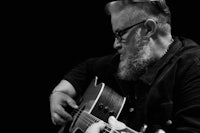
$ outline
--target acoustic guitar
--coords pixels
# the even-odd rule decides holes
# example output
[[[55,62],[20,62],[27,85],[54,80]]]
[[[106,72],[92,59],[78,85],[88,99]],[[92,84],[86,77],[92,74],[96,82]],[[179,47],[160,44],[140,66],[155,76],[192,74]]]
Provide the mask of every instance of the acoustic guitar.
[[[121,96],[103,83],[101,83],[97,85],[97,76],[90,84],[89,86],[83,95],[81,104],[79,105],[79,109],[75,111],[74,115],[73,116],[73,120],[71,124],[69,129],[69,133],[84,133],[88,127],[92,124],[101,120],[105,122],[106,123],[108,123],[108,119],[110,116],[114,116],[117,120],[121,112],[126,101],[126,97]],[[106,126],[103,132],[108,133],[141,133],[145,131],[143,130],[139,132],[138,132],[128,127],[124,129],[120,130],[113,130],[112,127],[111,128],[109,124],[106,124]],[[61,127],[64,128],[60,130],[63,130],[67,127]]]

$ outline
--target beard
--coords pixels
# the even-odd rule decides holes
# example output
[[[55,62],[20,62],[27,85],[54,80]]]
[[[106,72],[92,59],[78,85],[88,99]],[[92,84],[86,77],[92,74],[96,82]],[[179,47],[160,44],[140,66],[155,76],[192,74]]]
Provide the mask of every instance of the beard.
[[[137,46],[135,52],[133,53],[127,52],[125,56],[124,54],[123,60],[122,58],[119,64],[118,71],[118,73],[117,74],[119,78],[125,80],[129,81],[131,80],[135,81],[145,72],[147,67],[152,63],[155,61],[152,55],[151,47],[150,46],[147,39],[141,39],[143,38],[137,40],[135,44]]]

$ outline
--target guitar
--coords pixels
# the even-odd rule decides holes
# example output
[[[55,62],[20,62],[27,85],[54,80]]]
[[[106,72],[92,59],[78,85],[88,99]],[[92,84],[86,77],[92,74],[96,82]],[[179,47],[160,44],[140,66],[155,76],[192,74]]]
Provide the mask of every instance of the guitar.
[[[97,76],[90,84],[89,86],[83,95],[81,104],[79,105],[79,109],[77,110],[73,116],[73,120],[70,126],[69,131],[71,133],[84,133],[90,125],[101,120],[105,122],[106,123],[108,123],[108,119],[111,115],[115,117],[117,119],[119,116],[121,112],[126,101],[126,97],[121,96],[115,92],[110,88],[103,83],[101,83],[97,85]],[[106,128],[105,126],[104,132],[109,133],[141,133],[145,130],[138,132],[128,127],[122,130],[113,130],[112,127],[111,128],[109,124],[106,124]],[[65,128],[67,127],[63,126],[60,132]]]

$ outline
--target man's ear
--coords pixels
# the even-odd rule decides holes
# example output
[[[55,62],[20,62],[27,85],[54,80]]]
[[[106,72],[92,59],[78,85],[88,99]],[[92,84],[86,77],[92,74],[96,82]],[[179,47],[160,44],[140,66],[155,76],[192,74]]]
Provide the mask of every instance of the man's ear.
[[[146,30],[146,37],[148,37],[148,38],[155,34],[157,28],[157,24],[155,20],[151,19],[147,19],[145,23],[144,23]]]

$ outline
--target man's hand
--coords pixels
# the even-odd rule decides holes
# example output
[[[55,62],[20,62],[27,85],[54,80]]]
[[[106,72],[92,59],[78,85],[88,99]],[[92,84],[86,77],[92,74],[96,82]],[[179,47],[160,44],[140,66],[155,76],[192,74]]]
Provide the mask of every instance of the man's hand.
[[[56,125],[63,125],[67,123],[68,121],[72,120],[72,116],[67,112],[65,111],[64,107],[68,108],[72,108],[77,109],[78,107],[75,101],[68,95],[62,92],[57,92],[59,91],[55,92],[50,96],[50,107],[52,122]]]
[[[113,128],[111,129],[117,130],[121,130],[126,128],[126,125],[123,123],[117,120],[116,119],[114,116],[110,116],[108,120],[109,125]]]
[[[93,124],[89,127],[88,128],[85,133],[100,133],[100,131],[102,131],[105,127],[106,124],[102,121],[100,121],[98,122]]]
[[[86,131],[86,133],[100,133],[100,131],[101,131],[105,128],[106,124],[102,121],[98,122],[93,124],[89,127],[88,128]],[[125,124],[121,122],[116,120],[115,117],[111,116],[111,118],[110,116],[108,120],[110,127],[112,127],[113,130],[120,130],[126,128],[126,125]]]

